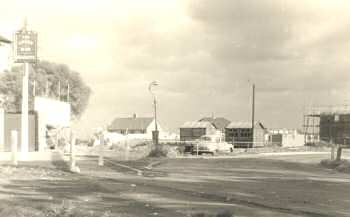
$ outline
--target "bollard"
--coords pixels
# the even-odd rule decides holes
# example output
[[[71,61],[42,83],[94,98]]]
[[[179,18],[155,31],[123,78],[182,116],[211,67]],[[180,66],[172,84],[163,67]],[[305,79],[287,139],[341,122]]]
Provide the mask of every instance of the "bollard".
[[[18,137],[18,134],[16,130],[12,130],[11,133],[11,143],[12,159],[12,164],[16,166],[18,165],[17,154]]]
[[[100,149],[99,154],[98,165],[100,166],[104,166],[104,137],[102,133],[99,137],[100,143]]]

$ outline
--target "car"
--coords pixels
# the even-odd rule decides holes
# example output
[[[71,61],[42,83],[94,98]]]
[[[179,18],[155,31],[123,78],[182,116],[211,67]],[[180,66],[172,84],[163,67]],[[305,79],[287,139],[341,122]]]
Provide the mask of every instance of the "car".
[[[209,154],[213,155],[218,152],[232,152],[233,150],[233,145],[228,143],[224,141],[220,135],[203,135],[205,136],[201,136],[199,140],[194,146],[192,152],[192,154]]]

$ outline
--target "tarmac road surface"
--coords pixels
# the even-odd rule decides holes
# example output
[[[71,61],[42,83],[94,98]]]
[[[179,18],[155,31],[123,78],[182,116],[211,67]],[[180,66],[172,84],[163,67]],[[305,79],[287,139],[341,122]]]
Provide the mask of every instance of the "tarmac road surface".
[[[188,216],[192,213],[217,213],[224,210],[232,210],[236,216],[264,216],[268,217],[279,216],[317,216],[321,217],[350,216],[350,175],[336,172],[322,168],[318,164],[319,160],[326,158],[327,154],[322,154],[296,155],[264,156],[245,158],[217,159],[213,158],[187,159],[177,159],[149,160],[129,162],[120,162],[114,159],[108,159],[102,168],[97,166],[96,160],[90,159],[80,160],[79,164],[84,175],[90,177],[90,181],[96,183],[106,191],[111,193],[109,199],[113,198],[117,201],[121,200],[128,205],[122,206],[117,204],[111,205],[112,213],[125,212],[132,216],[146,216],[150,215],[167,216]],[[141,176],[137,174],[137,170],[143,171]],[[151,168],[145,169],[151,164]],[[128,166],[124,167],[117,164]]]

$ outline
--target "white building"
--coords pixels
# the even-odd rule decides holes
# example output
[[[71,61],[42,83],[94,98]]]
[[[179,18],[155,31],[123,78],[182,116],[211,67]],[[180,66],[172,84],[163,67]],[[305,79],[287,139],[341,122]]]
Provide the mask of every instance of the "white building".
[[[0,35],[0,73],[6,70],[10,70],[11,66],[11,60],[12,62],[11,53],[12,48],[11,45],[11,41]]]
[[[270,129],[268,134],[269,136],[269,143],[283,147],[292,147],[303,146],[304,144],[304,134],[303,134],[297,131],[299,130],[293,129]]]
[[[125,135],[127,134],[129,138],[142,139],[152,139],[152,133],[155,129],[155,121],[153,117],[136,117],[136,114],[134,114],[133,117],[119,118],[115,118],[109,126],[108,129],[109,132],[123,134],[121,135]],[[159,137],[161,138],[164,134],[163,130],[159,123],[157,121],[157,128],[159,132]]]

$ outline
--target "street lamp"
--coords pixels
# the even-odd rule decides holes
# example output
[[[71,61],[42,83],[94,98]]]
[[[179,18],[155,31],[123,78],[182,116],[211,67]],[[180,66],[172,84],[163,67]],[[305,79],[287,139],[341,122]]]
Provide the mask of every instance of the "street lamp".
[[[152,95],[153,97],[154,113],[155,129],[152,133],[152,139],[154,143],[155,146],[159,145],[158,144],[158,139],[159,135],[157,123],[157,106],[156,108],[157,104],[156,97],[153,91],[152,92],[152,87],[158,86],[158,85],[157,81],[152,81],[149,85],[148,89]]]

